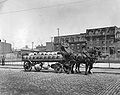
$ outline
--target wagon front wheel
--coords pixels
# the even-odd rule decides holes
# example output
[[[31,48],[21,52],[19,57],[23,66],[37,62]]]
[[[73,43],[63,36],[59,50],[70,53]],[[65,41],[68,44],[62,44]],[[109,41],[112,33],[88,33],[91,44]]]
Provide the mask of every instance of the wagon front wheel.
[[[23,66],[25,71],[31,71],[32,67],[30,62],[28,61],[24,62],[24,65]]]

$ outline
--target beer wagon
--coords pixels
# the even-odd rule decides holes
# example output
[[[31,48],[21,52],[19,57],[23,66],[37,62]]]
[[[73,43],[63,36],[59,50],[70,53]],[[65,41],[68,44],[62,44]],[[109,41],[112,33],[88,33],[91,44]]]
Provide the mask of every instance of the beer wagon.
[[[63,64],[65,61],[62,55],[57,52],[52,52],[46,53],[48,52],[43,52],[41,53],[33,54],[29,55],[25,55],[22,57],[22,61],[24,61],[24,62],[23,66],[25,71],[31,71],[33,66],[35,67],[33,68],[37,71],[39,71],[43,69],[49,69],[49,67],[50,67],[56,71],[54,72],[62,72],[63,68]],[[51,64],[48,64],[47,68],[44,68],[43,64],[47,62],[50,63],[51,62],[53,62],[53,64],[49,65]]]

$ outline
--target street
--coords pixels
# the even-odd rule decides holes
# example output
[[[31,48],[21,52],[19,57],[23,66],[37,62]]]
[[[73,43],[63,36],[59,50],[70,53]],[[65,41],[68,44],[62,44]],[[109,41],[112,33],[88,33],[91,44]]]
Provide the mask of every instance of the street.
[[[33,70],[30,72],[23,72],[25,71],[21,68],[11,68],[7,67],[9,68],[0,68],[0,95],[120,95],[120,70],[118,69],[101,69],[95,68],[92,70],[94,74],[84,75],[84,69],[81,69],[82,73],[80,74],[72,74],[58,73],[54,73],[54,71],[50,70],[44,70],[40,72],[36,72]]]

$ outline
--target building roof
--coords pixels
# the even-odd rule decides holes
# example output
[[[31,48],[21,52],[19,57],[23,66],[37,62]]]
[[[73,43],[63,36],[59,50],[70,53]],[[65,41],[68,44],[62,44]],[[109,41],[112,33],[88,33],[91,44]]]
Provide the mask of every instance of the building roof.
[[[118,28],[117,26],[111,26],[109,27],[102,27],[94,28],[86,29],[87,30],[91,30],[98,29],[109,28],[113,28],[111,27]]]
[[[59,37],[63,37],[72,36],[84,35],[86,35],[86,33],[81,33],[79,34],[68,35],[62,35]],[[54,36],[57,37],[59,36]]]

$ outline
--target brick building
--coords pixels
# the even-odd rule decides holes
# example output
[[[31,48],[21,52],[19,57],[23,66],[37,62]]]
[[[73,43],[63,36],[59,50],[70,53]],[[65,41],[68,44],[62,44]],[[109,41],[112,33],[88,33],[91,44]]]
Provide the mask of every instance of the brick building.
[[[78,52],[80,52],[82,50],[82,46],[86,41],[85,37],[85,33],[80,33],[82,34],[69,35],[63,36],[57,37],[59,36],[54,37],[54,50],[57,51],[59,50],[59,46],[60,44],[64,44],[66,41],[67,39],[70,45],[70,47],[73,51]]]
[[[10,43],[2,42],[0,40],[0,54],[5,54],[13,52],[12,51],[12,47]]]
[[[117,49],[115,45],[113,44],[119,41],[120,37],[120,28],[116,27],[117,26],[113,26],[111,27],[106,27],[100,28],[90,29],[86,29],[86,35],[87,45],[88,49],[90,47],[96,47],[101,51],[103,52],[101,53],[110,53],[111,49],[115,51]]]
[[[86,33],[84,33],[73,35],[60,36],[58,37],[59,36],[54,37],[54,50],[56,51],[60,50],[59,49],[60,42],[62,44],[64,44],[66,40],[68,40],[70,45],[70,48],[75,51],[78,52],[80,52],[82,49],[82,45],[85,43],[87,43],[87,48],[89,49],[91,47],[97,47],[99,51],[100,50],[102,53],[106,53],[110,54],[110,51],[113,50],[115,54],[116,52],[117,54],[118,48],[120,51],[120,48],[118,44],[114,44],[117,43],[119,43],[120,39],[120,28],[119,28],[115,26],[113,26],[109,27],[95,28],[90,29],[86,29]]]

